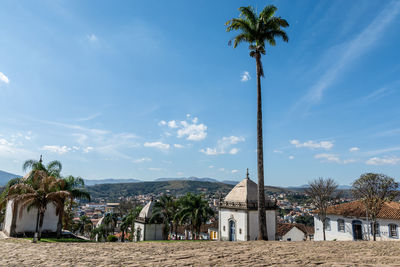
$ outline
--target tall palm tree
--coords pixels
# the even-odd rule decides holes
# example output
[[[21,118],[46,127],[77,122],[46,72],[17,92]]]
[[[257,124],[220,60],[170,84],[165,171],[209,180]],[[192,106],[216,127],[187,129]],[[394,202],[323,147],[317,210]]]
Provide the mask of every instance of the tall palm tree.
[[[240,17],[231,19],[226,23],[227,31],[237,30],[241,32],[229,41],[229,46],[234,40],[234,49],[241,43],[245,42],[249,43],[250,56],[256,59],[257,83],[257,161],[258,183],[258,213],[259,227],[258,240],[268,240],[266,224],[265,202],[264,181],[263,146],[262,121],[261,77],[264,77],[264,73],[261,60],[261,56],[266,54],[265,47],[266,42],[272,46],[276,45],[275,37],[281,37],[283,41],[288,42],[288,35],[281,29],[289,26],[288,22],[280,17],[275,17],[276,7],[272,5],[267,5],[259,15],[252,7],[239,7]]]
[[[70,193],[69,200],[68,210],[67,214],[71,214],[72,206],[74,199],[78,199],[76,198],[90,200],[90,195],[84,188],[84,181],[81,177],[77,177],[69,176],[65,178],[63,178],[64,184],[64,188],[61,189]],[[60,208],[61,208],[58,212],[59,218],[58,216],[57,233],[57,238],[61,238],[61,234],[63,226],[64,210],[65,202],[66,198],[61,200],[62,202]],[[68,226],[68,220],[66,220],[65,225],[66,229]]]
[[[55,205],[58,210],[62,199],[69,197],[70,193],[59,189],[63,187],[63,181],[54,177],[49,175],[45,170],[36,170],[31,177],[30,183],[19,183],[12,186],[9,190],[7,200],[13,200],[17,203],[20,203],[20,209],[19,216],[22,216],[23,211],[27,208],[28,212],[32,207],[36,207],[38,210],[36,224],[36,232],[40,241],[44,215],[48,204],[51,203]]]
[[[114,233],[114,230],[117,225],[118,218],[116,214],[111,212],[108,212],[104,217],[103,224],[105,228],[106,232],[106,234],[107,236],[109,232]]]

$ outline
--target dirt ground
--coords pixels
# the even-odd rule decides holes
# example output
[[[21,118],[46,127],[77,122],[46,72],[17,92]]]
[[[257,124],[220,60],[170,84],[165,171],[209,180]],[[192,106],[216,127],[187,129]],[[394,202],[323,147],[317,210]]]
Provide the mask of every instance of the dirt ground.
[[[149,242],[135,243],[44,243],[34,244],[26,240],[18,239],[2,239],[0,243],[0,266],[7,266],[268,266],[272,265],[287,266],[317,265],[334,266],[381,266],[385,265],[400,266],[400,242],[304,242],[264,242],[260,241],[244,242]]]

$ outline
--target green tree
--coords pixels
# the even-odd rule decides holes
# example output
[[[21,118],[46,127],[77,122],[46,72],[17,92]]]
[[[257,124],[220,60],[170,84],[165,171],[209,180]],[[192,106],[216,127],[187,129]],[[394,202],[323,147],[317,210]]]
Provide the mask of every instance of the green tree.
[[[192,229],[195,234],[195,239],[199,239],[200,229],[201,225],[205,223],[214,215],[213,211],[206,200],[204,199],[202,195],[196,195],[189,193],[182,197],[181,204],[181,221],[186,221],[190,222]]]
[[[352,192],[354,196],[362,201],[365,205],[366,209],[368,212],[368,217],[370,217],[372,222],[372,226],[373,240],[376,241],[376,230],[375,228],[377,224],[376,222],[377,216],[385,202],[392,201],[395,197],[399,195],[398,189],[399,185],[394,179],[388,176],[383,174],[370,173],[366,173],[361,175],[358,179],[353,182],[352,188]]]
[[[46,165],[43,164],[42,156],[40,156],[40,160],[38,161],[32,159],[30,160],[25,161],[23,165],[23,171],[25,172],[30,171],[30,172],[27,178],[28,180],[32,178],[33,178],[34,172],[37,171],[42,171],[46,172],[49,176],[54,176],[52,177],[60,178],[60,174],[62,169],[62,163],[56,160],[50,162]]]
[[[76,225],[76,229],[75,230],[80,234],[84,236],[86,236],[90,233],[93,228],[93,224],[92,222],[87,216],[83,215],[84,216],[80,216],[79,220]]]
[[[174,203],[175,201],[173,197],[169,195],[162,195],[159,199],[154,205],[152,213],[152,217],[151,220],[155,220],[159,221],[163,223],[163,239],[166,240],[168,236],[168,232],[172,229],[172,223],[174,214],[172,213],[173,211]]]
[[[107,236],[110,231],[113,235],[116,226],[117,226],[118,217],[115,213],[109,212],[110,213],[106,213],[104,217],[102,225],[103,224],[104,224],[106,232],[106,234]]]
[[[73,203],[75,199],[83,199],[90,200],[90,195],[84,188],[84,181],[81,177],[77,177],[70,176],[63,178],[64,183],[64,187],[61,189],[70,193],[69,198],[69,204],[67,210],[67,214],[71,214],[72,208]],[[64,211],[66,199],[63,199],[61,204],[60,207],[62,207],[58,212],[59,218],[58,216],[57,233],[57,238],[61,238],[61,234],[63,226]],[[69,219],[65,220],[65,227],[68,228],[68,227]]]
[[[36,170],[30,178],[30,180],[25,183],[19,183],[12,186],[9,190],[7,200],[13,200],[20,205],[20,211],[19,216],[22,216],[23,211],[27,208],[28,212],[32,207],[36,207],[38,210],[36,224],[36,233],[38,233],[38,238],[40,241],[44,215],[48,204],[51,203],[55,205],[58,210],[61,205],[61,200],[69,196],[69,192],[60,190],[63,186],[63,182],[62,180],[50,175],[45,170]]]
[[[265,46],[267,43],[274,47],[276,44],[275,37],[281,37],[283,41],[288,42],[288,35],[281,29],[289,26],[288,22],[280,17],[273,16],[278,9],[272,5],[268,5],[258,15],[253,7],[239,7],[240,17],[231,19],[226,23],[227,31],[240,31],[239,34],[229,41],[229,44],[233,43],[235,49],[240,43],[245,42],[249,43],[250,56],[256,60],[257,82],[257,161],[258,183],[258,213],[259,227],[258,240],[267,240],[266,216],[265,209],[264,174],[263,149],[262,116],[261,78],[264,74],[261,58],[266,53]]]

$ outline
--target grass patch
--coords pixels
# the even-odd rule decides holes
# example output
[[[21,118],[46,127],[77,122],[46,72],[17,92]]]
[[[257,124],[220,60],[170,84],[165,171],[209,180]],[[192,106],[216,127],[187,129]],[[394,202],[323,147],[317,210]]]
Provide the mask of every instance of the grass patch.
[[[89,240],[88,240],[73,238],[59,238],[61,239],[53,238],[41,238],[41,240],[37,242],[46,243],[56,243],[60,242],[73,243],[78,243],[93,242]],[[33,238],[24,238],[31,241],[33,241]]]

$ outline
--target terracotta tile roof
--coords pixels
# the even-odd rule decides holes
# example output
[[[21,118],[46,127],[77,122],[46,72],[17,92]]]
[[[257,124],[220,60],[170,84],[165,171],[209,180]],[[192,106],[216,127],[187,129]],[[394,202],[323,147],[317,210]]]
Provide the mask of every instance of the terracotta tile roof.
[[[366,212],[365,205],[360,201],[354,201],[352,202],[344,203],[328,207],[327,214],[338,215],[349,217],[357,217],[359,218],[366,217]],[[396,202],[385,202],[382,208],[378,214],[376,218],[387,219],[391,219],[400,220],[400,203]]]
[[[298,228],[300,230],[305,234],[314,234],[314,230],[312,230],[312,233],[310,232],[309,231],[308,227],[307,227],[303,224],[282,223],[278,223],[277,226],[277,235],[280,237],[284,236],[286,234],[294,227]],[[314,229],[313,227],[312,229]]]

